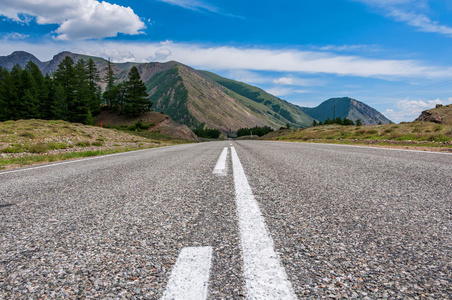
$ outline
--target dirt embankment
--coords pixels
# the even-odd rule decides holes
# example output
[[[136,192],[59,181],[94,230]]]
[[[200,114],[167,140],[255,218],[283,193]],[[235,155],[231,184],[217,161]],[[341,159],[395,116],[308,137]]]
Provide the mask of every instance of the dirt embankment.
[[[132,125],[140,121],[146,124],[152,124],[147,131],[153,132],[172,137],[182,139],[189,141],[199,141],[199,139],[186,125],[182,125],[175,122],[167,115],[159,112],[151,111],[136,117],[130,117],[105,110],[95,119],[95,125],[111,127],[125,125]]]

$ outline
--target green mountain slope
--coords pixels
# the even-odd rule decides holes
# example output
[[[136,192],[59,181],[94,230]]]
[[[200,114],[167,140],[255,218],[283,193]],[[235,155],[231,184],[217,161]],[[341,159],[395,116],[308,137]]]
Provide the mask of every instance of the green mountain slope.
[[[325,101],[315,108],[302,107],[301,109],[307,114],[318,121],[325,121],[327,118],[331,119],[339,117],[349,119],[355,121],[360,118],[364,124],[374,125],[380,122],[383,124],[388,124],[392,122],[378,111],[360,101],[347,97],[341,98],[333,98]]]
[[[225,133],[237,131],[240,127],[269,126],[277,128],[283,125],[283,121],[276,118],[268,108],[262,105],[259,107],[250,100],[225,89],[201,73],[187,66],[174,62],[170,69],[161,72],[152,77],[146,84],[148,88],[151,99],[154,103],[154,109],[161,111],[169,115],[176,121],[187,125],[192,128],[200,126],[205,126],[218,129]]]
[[[312,124],[313,118],[309,116],[299,107],[277,97],[268,93],[257,87],[240,82],[225,78],[213,73],[205,71],[199,71],[205,76],[213,80],[225,88],[227,93],[241,101],[243,101],[243,104],[248,106],[252,109],[263,111],[274,118],[277,125],[284,126],[288,123],[297,127],[307,127]]]

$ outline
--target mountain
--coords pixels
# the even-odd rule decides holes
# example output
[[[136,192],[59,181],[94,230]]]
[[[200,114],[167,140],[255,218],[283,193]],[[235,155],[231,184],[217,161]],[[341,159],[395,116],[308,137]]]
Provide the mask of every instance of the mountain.
[[[428,110],[422,112],[421,115],[414,121],[431,122],[442,124],[452,125],[452,104],[448,105],[444,105],[438,104],[435,108]]]
[[[44,65],[40,60],[33,55],[27,52],[21,51],[16,51],[11,54],[7,56],[0,56],[0,66],[9,70],[11,70],[15,65],[19,65],[23,69],[29,61],[31,61],[37,65],[41,70],[43,69]]]
[[[267,126],[278,128],[287,124],[296,127],[306,127],[310,125],[313,119],[307,115],[298,107],[265,92],[261,89],[221,77],[215,74],[204,71],[199,71],[175,61],[164,63],[113,63],[113,69],[118,83],[127,79],[129,69],[133,66],[137,67],[146,86],[151,100],[154,104],[153,109],[168,114],[175,122],[187,125],[192,128],[203,126],[220,129],[223,133],[236,132],[239,128],[259,126]],[[54,56],[52,60],[45,62],[41,62],[35,57],[25,52],[15,52],[8,56],[0,57],[0,66],[10,69],[16,64],[24,67],[28,61],[32,61],[40,68],[42,72],[52,74],[67,55],[76,62],[81,59],[87,60],[92,59],[95,63],[102,79],[105,75],[108,63],[106,59],[67,52],[63,52]],[[105,88],[106,83],[100,82],[101,87]]]
[[[383,124],[388,124],[392,122],[378,111],[362,102],[356,100],[348,97],[344,97],[342,98],[332,98],[323,102],[318,106],[314,108],[301,107],[301,110],[313,118],[319,121],[324,121],[328,118],[331,119],[339,117],[343,118],[347,118],[353,121],[360,119],[364,124],[375,125],[380,122]]]
[[[304,113],[299,106],[297,106],[268,93],[257,87],[240,82],[225,78],[213,73],[205,71],[200,71],[200,73],[218,83],[226,92],[229,95],[250,108],[252,111],[260,111],[267,114],[270,119],[275,118],[276,125],[281,125],[285,126],[287,123],[301,127],[306,127],[312,125],[313,118]]]
[[[176,61],[165,62],[137,63],[133,62],[112,64],[118,83],[127,80],[129,70],[132,66],[136,66],[146,87],[153,105],[153,109],[168,114],[175,122],[187,125],[191,128],[202,126],[218,129],[224,133],[234,132],[241,128],[259,126],[269,126],[277,129],[288,124],[294,127],[309,127],[315,119],[322,122],[327,118],[332,118],[334,107],[336,111],[335,117],[346,117],[352,120],[361,119],[365,124],[390,123],[381,113],[363,103],[350,98],[336,98],[328,100],[315,108],[299,107],[268,93],[257,87],[222,77],[210,72],[197,70]],[[81,59],[87,60],[92,59],[96,65],[101,79],[106,73],[108,61],[102,58],[77,54],[69,52],[62,52],[54,56],[52,60],[46,62],[42,62],[31,54],[21,51],[17,51],[7,56],[0,57],[0,66],[10,70],[16,64],[24,67],[28,61],[34,62],[40,69],[44,73],[52,74],[67,55],[76,62]],[[107,83],[99,82],[100,87],[105,88]]]

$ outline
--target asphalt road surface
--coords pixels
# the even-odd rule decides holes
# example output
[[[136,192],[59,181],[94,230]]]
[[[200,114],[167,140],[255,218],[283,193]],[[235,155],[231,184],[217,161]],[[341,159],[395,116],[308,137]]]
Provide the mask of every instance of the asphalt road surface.
[[[445,154],[330,145],[252,141],[226,141],[159,148],[0,173],[0,299],[324,299],[336,298],[373,299],[452,299],[452,155]]]

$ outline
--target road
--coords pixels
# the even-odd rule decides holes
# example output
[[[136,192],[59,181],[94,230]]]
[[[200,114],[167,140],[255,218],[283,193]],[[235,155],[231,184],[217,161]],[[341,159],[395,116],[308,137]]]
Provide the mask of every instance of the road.
[[[452,299],[452,155],[435,153],[389,150],[349,146],[253,141],[225,141],[159,148],[0,173],[0,299],[81,298],[104,299],[246,299],[315,299],[319,298],[392,299]]]

